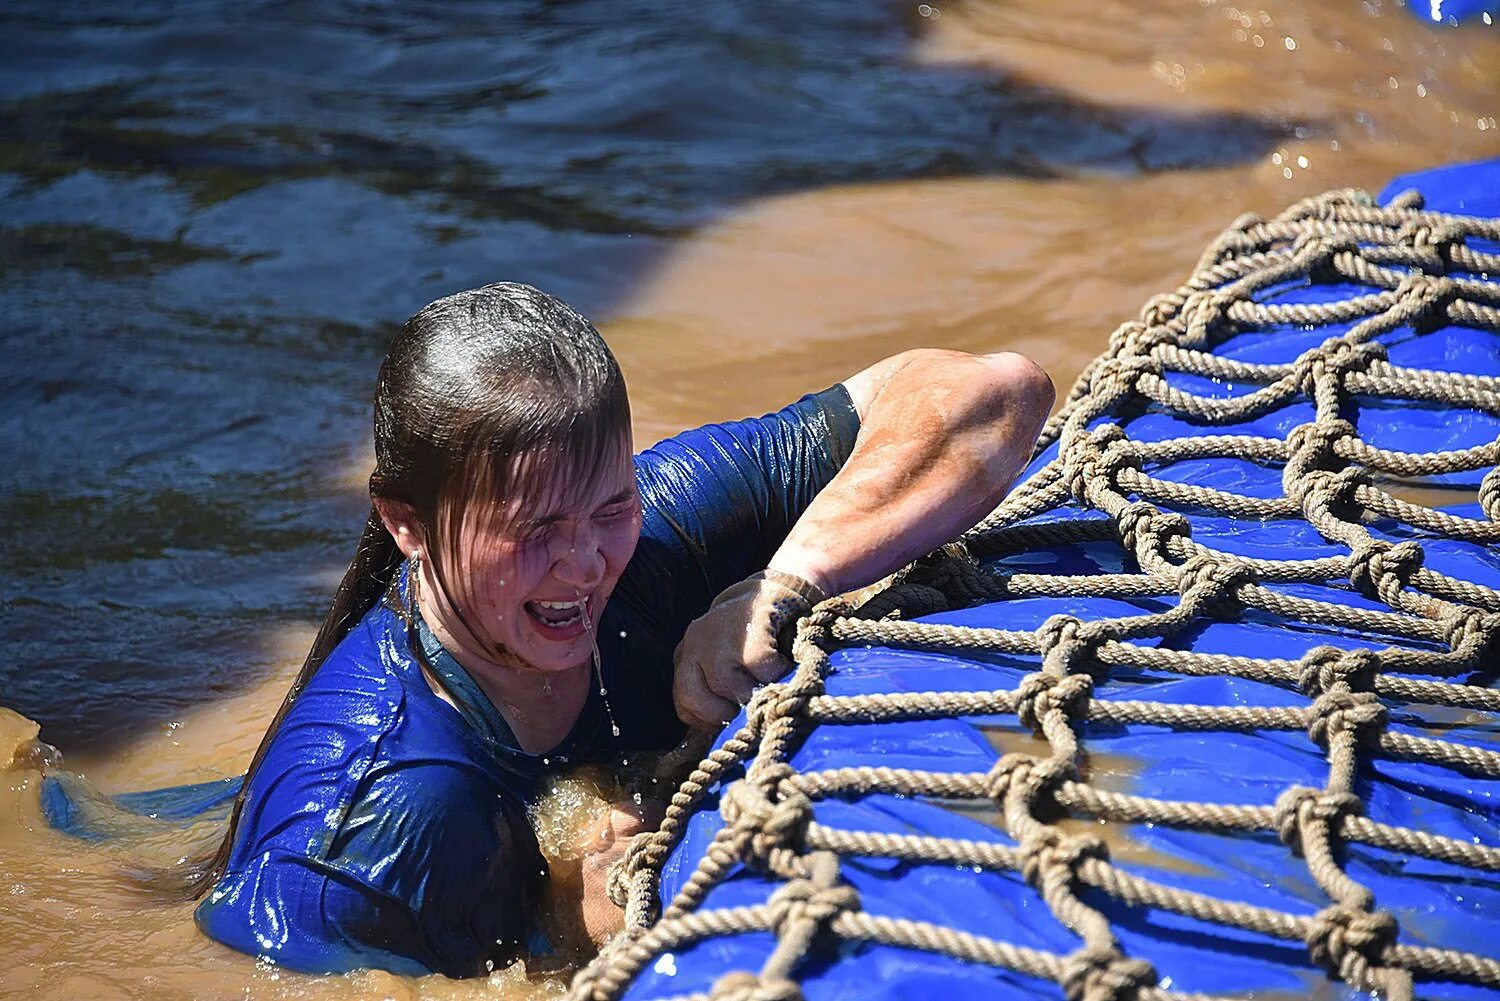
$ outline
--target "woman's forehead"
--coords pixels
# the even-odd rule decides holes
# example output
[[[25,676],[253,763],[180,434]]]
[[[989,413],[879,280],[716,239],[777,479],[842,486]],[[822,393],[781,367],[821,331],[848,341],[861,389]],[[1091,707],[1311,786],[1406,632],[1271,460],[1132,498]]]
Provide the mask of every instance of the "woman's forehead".
[[[500,516],[507,523],[535,523],[591,514],[599,508],[629,500],[636,492],[634,465],[627,440],[617,449],[610,449],[596,461],[583,461],[583,457],[538,455],[519,460],[512,466],[506,497],[500,499]]]

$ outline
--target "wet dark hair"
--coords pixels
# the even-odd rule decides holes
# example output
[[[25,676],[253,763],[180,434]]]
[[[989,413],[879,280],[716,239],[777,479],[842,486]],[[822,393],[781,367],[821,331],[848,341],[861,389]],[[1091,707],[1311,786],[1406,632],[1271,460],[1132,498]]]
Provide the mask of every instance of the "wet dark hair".
[[[370,496],[409,505],[424,532],[423,556],[445,597],[453,594],[443,566],[457,556],[460,530],[474,518],[493,524],[506,508],[527,510],[576,490],[581,495],[628,441],[630,414],[625,384],[616,361],[593,324],[560,300],[521,283],[498,283],[452,295],[429,304],[407,321],[392,341],[381,368],[374,400],[375,470],[370,479]],[[301,692],[339,642],[393,586],[404,558],[373,505],[353,558],[303,664],[254,755],[232,809],[226,834],[213,857],[199,860],[190,876],[190,896],[201,897],[223,874],[232,851],[246,792],[274,737]],[[462,624],[489,649],[475,626],[465,619]]]

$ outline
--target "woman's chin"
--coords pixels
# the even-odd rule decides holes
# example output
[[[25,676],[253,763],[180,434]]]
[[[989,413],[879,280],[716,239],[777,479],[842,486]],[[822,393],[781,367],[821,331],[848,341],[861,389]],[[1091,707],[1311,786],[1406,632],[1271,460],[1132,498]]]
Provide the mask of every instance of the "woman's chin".
[[[517,651],[529,669],[541,674],[562,674],[589,667],[591,663],[592,646],[586,633],[572,640],[554,641],[534,636],[523,651]]]

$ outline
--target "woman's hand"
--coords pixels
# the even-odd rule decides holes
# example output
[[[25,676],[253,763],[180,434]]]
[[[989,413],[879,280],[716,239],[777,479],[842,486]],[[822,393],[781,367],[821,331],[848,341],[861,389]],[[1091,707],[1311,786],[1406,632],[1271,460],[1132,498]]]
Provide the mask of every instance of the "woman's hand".
[[[610,899],[608,893],[608,879],[610,871],[623,857],[634,835],[653,829],[660,822],[663,812],[661,805],[647,799],[640,805],[628,802],[611,805],[605,821],[585,848],[582,863],[582,897],[580,909],[584,932],[597,949],[623,928],[624,913]]]
[[[733,718],[758,685],[778,680],[790,671],[793,663],[786,656],[795,622],[826,596],[814,585],[788,574],[768,570],[729,587],[715,599],[707,613],[692,623],[676,650],[673,693],[677,715],[692,728],[715,729]]]

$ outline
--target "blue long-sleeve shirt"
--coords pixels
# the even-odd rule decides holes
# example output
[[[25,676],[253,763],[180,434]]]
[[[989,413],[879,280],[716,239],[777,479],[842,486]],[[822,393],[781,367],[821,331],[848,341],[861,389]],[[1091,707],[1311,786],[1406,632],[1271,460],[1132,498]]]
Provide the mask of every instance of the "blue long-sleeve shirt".
[[[614,736],[597,690],[564,742],[543,760],[519,749],[493,706],[419,621],[410,625],[386,603],[378,604],[334,650],[297,700],[251,780],[227,872],[196,910],[199,927],[224,944],[309,973],[373,967],[409,974],[475,975],[514,956],[531,931],[532,902],[545,871],[524,811],[542,771],[581,761],[618,759],[623,750],[671,748],[683,734],[671,701],[672,654],[687,627],[723,588],[764,567],[808,503],[839,469],[852,449],[859,422],[847,392],[837,386],[765,417],[684,432],[635,457],[644,513],[641,540],[598,624],[602,669],[620,735]],[[413,647],[418,645],[455,695],[458,710],[431,692]]]

